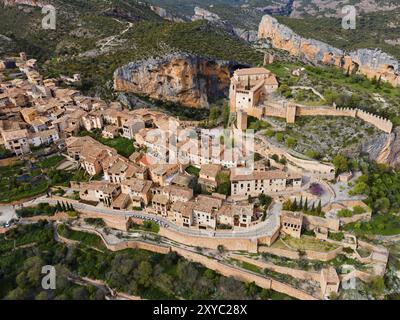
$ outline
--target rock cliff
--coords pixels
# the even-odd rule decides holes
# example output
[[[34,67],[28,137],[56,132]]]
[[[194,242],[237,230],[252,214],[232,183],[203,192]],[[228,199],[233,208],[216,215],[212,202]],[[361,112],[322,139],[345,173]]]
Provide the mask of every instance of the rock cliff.
[[[383,146],[379,152],[373,159],[380,163],[384,163],[393,167],[400,167],[400,128],[396,128],[393,133],[388,136]]]
[[[43,7],[47,4],[46,3],[45,1],[31,0],[0,0],[0,3],[2,3],[6,6],[10,6],[25,5],[36,7]]]
[[[226,96],[229,88],[231,74],[238,66],[235,62],[217,61],[208,58],[200,57],[182,53],[174,53],[161,58],[152,58],[145,60],[130,63],[117,69],[114,74],[114,87],[116,91],[135,93],[159,100],[168,101],[189,107],[198,108],[208,108],[211,100]]]
[[[169,21],[176,22],[183,22],[186,20],[171,13],[165,9],[161,7],[150,5],[150,9],[159,16],[164,19]]]
[[[266,14],[260,23],[258,34],[259,39],[270,39],[271,43],[275,48],[285,50],[294,56],[298,56],[306,59],[314,63],[320,63],[330,65],[335,65],[346,70],[355,71],[365,75],[369,78],[379,78],[390,83],[394,86],[400,86],[399,63],[391,56],[377,49],[360,49],[354,52],[347,54],[342,50],[320,41],[313,39],[307,39],[300,36],[295,33],[289,28],[281,24],[274,18]]]
[[[256,42],[258,39],[256,30],[247,30],[240,28],[235,28],[230,22],[223,20],[220,16],[205,9],[199,7],[195,7],[194,10],[195,14],[191,18],[192,21],[202,20],[206,20],[212,24],[224,30],[230,34],[248,42]]]

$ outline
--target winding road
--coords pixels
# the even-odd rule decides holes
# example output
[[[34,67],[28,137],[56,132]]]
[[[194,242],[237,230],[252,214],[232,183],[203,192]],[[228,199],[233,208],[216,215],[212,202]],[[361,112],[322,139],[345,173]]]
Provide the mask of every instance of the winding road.
[[[97,207],[81,203],[72,203],[74,207],[77,211],[90,212],[135,218],[155,222],[164,228],[168,228],[175,231],[186,235],[203,237],[224,238],[258,238],[264,236],[272,236],[280,226],[280,222],[279,217],[281,209],[281,204],[277,203],[273,205],[268,213],[266,220],[256,225],[243,230],[227,231],[217,231],[197,230],[180,227],[167,219],[153,214],[146,213],[139,211],[117,210],[101,207]],[[57,205],[57,200],[56,199],[41,197],[23,204],[26,206],[33,206],[42,203],[48,203],[52,205]],[[68,199],[63,200],[67,201]]]

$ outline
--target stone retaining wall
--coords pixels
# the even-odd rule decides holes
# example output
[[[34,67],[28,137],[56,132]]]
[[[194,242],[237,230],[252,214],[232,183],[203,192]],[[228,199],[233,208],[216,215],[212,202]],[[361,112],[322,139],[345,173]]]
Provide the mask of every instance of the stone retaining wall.
[[[174,252],[186,259],[190,261],[202,264],[207,268],[211,269],[227,277],[232,277],[237,280],[250,283],[253,282],[262,288],[274,290],[302,300],[317,300],[317,298],[312,296],[307,293],[275,280],[271,279],[227,265],[209,257],[184,249],[173,246],[155,245],[138,241],[123,241],[118,244],[108,244],[106,240],[102,234],[96,230],[92,230],[75,227],[71,227],[72,230],[87,232],[100,236],[106,247],[112,251],[116,251],[123,250],[127,248],[140,249],[163,254],[167,254],[170,252]],[[60,240],[68,244],[74,244],[78,242],[59,236]]]
[[[212,249],[217,249],[221,244],[227,250],[231,250],[246,251],[254,253],[257,253],[257,248],[258,246],[257,239],[233,238],[221,238],[207,237],[191,236],[176,232],[170,229],[160,228],[159,235],[167,238],[177,242],[196,247],[200,247]]]
[[[188,260],[200,263],[210,269],[212,269],[223,275],[227,277],[232,277],[238,280],[249,283],[253,282],[260,287],[266,289],[271,289],[283,293],[301,300],[316,300],[319,299],[305,292],[275,280],[271,279],[261,276],[226,265],[202,255],[182,249],[178,248],[172,248],[172,251],[174,251],[181,256]]]
[[[319,260],[324,262],[329,261],[335,258],[343,252],[343,247],[337,247],[339,248],[326,252],[320,252],[308,250],[304,250],[305,258],[311,260]],[[298,251],[290,250],[288,249],[274,248],[262,246],[257,250],[261,253],[267,253],[282,257],[291,259],[298,260],[302,258]]]
[[[310,280],[318,282],[322,281],[321,280],[321,274],[316,272],[310,272],[302,270],[284,267],[261,261],[248,258],[243,256],[236,255],[231,256],[235,259],[255,265],[262,269],[267,269],[283,274],[288,275],[301,280]]]

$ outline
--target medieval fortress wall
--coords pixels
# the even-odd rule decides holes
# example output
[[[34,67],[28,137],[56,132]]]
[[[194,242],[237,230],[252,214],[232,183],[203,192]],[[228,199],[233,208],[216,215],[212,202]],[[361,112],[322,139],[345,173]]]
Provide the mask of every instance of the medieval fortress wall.
[[[361,110],[357,110],[357,117],[373,125],[379,129],[387,133],[391,133],[393,129],[393,123],[389,120],[386,119]]]
[[[358,118],[374,126],[384,132],[390,134],[393,129],[393,123],[387,119],[359,109],[342,108],[330,107],[328,106],[312,107],[290,104],[286,105],[277,103],[268,103],[264,108],[263,116],[268,116],[285,118],[288,123],[294,123],[296,117],[307,116],[328,116],[349,117]]]

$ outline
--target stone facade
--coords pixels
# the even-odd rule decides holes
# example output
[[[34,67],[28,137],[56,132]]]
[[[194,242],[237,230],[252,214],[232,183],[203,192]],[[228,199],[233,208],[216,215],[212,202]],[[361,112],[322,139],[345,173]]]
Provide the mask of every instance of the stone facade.
[[[277,170],[271,171],[260,171],[254,170],[253,173],[246,175],[241,175],[231,174],[231,191],[233,197],[248,197],[246,196],[256,197],[262,194],[274,194],[290,190],[300,190],[302,183],[302,175],[287,173],[286,172]]]

